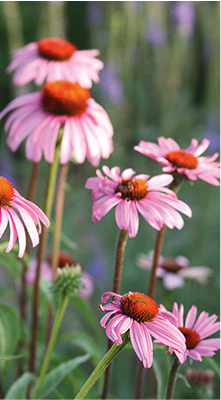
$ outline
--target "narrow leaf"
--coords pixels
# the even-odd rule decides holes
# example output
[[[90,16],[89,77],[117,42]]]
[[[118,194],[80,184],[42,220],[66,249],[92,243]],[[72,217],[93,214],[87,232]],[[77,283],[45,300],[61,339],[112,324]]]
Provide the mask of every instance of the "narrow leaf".
[[[16,349],[20,335],[20,323],[19,318],[15,310],[11,306],[1,303],[0,304],[0,356],[4,356],[13,355]]]
[[[101,347],[99,345],[88,333],[84,332],[75,332],[74,334],[66,336],[67,337],[61,337],[61,340],[65,340],[72,343],[76,346],[87,352],[91,356],[94,366],[96,366],[102,357]]]
[[[41,398],[45,398],[48,394],[55,390],[57,387],[67,375],[73,372],[73,370],[81,364],[87,361],[90,357],[87,353],[85,355],[77,357],[74,359],[63,363],[49,372],[46,376],[41,392]],[[35,390],[33,388],[33,394]]]
[[[157,399],[161,399],[165,398],[165,395],[169,376],[170,368],[169,360],[167,350],[161,346],[162,351],[157,351],[154,353],[153,366],[157,382]]]
[[[9,389],[6,394],[5,399],[27,399],[26,394],[29,384],[35,381],[37,379],[30,373],[25,373],[15,381]]]

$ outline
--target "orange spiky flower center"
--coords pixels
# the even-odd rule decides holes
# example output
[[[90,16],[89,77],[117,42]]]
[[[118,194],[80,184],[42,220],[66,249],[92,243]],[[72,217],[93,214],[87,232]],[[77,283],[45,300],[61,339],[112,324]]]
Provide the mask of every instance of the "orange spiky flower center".
[[[167,153],[166,157],[168,161],[172,163],[174,165],[179,168],[183,168],[194,169],[197,167],[198,163],[198,161],[196,157],[192,154],[184,150],[177,150],[179,151],[174,151]]]
[[[47,38],[40,40],[38,43],[38,51],[41,56],[42,57],[49,60],[60,61],[64,61],[70,59],[70,58],[74,53],[77,49],[74,45],[67,41],[62,39],[56,38]]]
[[[115,192],[117,193],[120,192],[122,196],[122,199],[136,201],[143,199],[146,195],[148,190],[147,189],[147,184],[145,180],[133,178],[131,179],[123,179],[118,185]]]
[[[12,199],[14,195],[14,189],[10,182],[6,179],[2,177],[0,177],[0,207],[9,206]]]
[[[85,112],[88,106],[87,102],[90,97],[90,93],[88,89],[81,87],[78,83],[74,83],[63,80],[59,81],[55,81],[48,83],[43,87],[42,92],[42,106],[45,111],[54,115],[59,115],[78,116]]]
[[[195,348],[198,343],[200,342],[200,338],[199,334],[191,329],[184,327],[179,327],[178,329],[180,330],[185,337],[186,341],[186,345],[187,349],[191,349]]]
[[[154,300],[147,296],[143,294],[138,292],[133,292],[135,293],[124,295],[121,299],[121,307],[122,313],[132,318],[138,322],[148,322],[153,321],[156,316],[158,313],[158,306]]]

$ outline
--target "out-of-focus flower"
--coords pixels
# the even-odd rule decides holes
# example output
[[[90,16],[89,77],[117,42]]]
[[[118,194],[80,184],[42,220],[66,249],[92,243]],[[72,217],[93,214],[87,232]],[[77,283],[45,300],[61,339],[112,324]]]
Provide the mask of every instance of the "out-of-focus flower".
[[[166,41],[166,34],[164,30],[156,23],[151,23],[147,28],[145,36],[148,41],[154,45],[156,45],[156,46],[164,44]]]
[[[28,284],[33,285],[35,281],[37,266],[37,259],[31,259],[30,262],[30,267],[26,272],[26,280]],[[51,281],[52,279],[52,271],[51,266],[47,261],[43,261],[41,265],[41,276],[45,278],[47,281]]]
[[[184,286],[185,282],[185,278],[187,278],[195,280],[201,284],[206,284],[208,281],[208,277],[212,275],[213,272],[212,269],[204,266],[193,267],[189,267],[189,260],[183,256],[179,256],[175,258],[165,258],[160,255],[157,271],[157,276],[163,278],[163,283],[166,289],[171,290]],[[154,253],[152,249],[148,254],[140,254],[137,259],[137,265],[144,269],[151,270],[153,261]]]
[[[86,272],[82,271],[82,275],[81,280],[82,285],[79,291],[79,295],[84,299],[88,299],[93,295],[94,285],[92,276]],[[79,265],[70,255],[65,252],[59,252],[59,261],[58,268],[62,269],[67,266],[73,266]],[[50,254],[47,259],[42,263],[41,274],[46,280],[51,281],[52,279],[52,272],[51,265],[52,257]],[[28,283],[32,285],[35,280],[37,264],[37,260],[33,259],[30,263],[30,268],[26,274],[26,279]]]
[[[99,1],[88,2],[88,7],[87,18],[89,25],[94,26],[98,26],[102,24],[104,20],[104,12],[103,3]]]
[[[186,349],[184,337],[182,335],[176,327],[166,319],[167,312],[164,310],[162,315],[155,301],[149,297],[141,293],[135,292],[131,292],[127,293],[122,296],[113,292],[105,292],[101,298],[102,303],[106,303],[111,295],[114,298],[106,305],[100,305],[101,310],[107,312],[102,318],[100,322],[101,326],[106,328],[106,334],[109,339],[119,345],[122,344],[122,339],[121,335],[129,331],[132,345],[138,357],[143,364],[144,368],[149,368],[152,366],[153,358],[153,348],[151,336],[159,340],[162,344],[173,348],[177,352],[181,364],[184,360],[183,355]]]
[[[103,62],[95,57],[99,55],[99,51],[95,49],[91,50],[79,50],[71,43],[65,40],[57,38],[46,38],[36,42],[31,43],[15,51],[11,62],[7,69],[8,74],[9,73],[16,70],[13,77],[13,83],[17,85],[24,85],[33,80],[38,85],[42,85],[45,81],[48,82],[59,80],[65,80],[78,83],[83,87],[90,88],[93,80],[95,83],[99,82],[98,72],[103,68]]]
[[[124,91],[123,82],[118,78],[117,73],[115,65],[113,63],[106,66],[101,73],[100,78],[101,78],[100,87],[102,97],[117,104],[122,104],[124,101]]]
[[[172,16],[179,32],[181,36],[187,39],[191,37],[193,33],[194,29],[195,19],[195,15],[194,2],[190,1],[177,1],[179,2],[175,2],[175,4],[172,9]]]
[[[202,356],[209,357],[215,356],[215,351],[220,349],[220,338],[205,339],[216,332],[220,329],[220,322],[216,322],[218,317],[214,314],[209,317],[209,315],[206,311],[201,312],[197,320],[196,321],[197,311],[197,307],[193,305],[187,314],[185,324],[183,320],[184,308],[183,304],[181,304],[179,309],[176,302],[174,302],[173,309],[173,314],[176,318],[176,322],[175,324],[185,337],[186,341],[186,346],[187,348],[184,355],[186,360],[188,356],[193,359],[197,361],[202,361]],[[165,307],[161,305],[160,308],[161,311],[166,311]],[[169,352],[172,353],[174,349],[170,349]]]
[[[218,179],[220,176],[219,162],[214,162],[217,158],[219,154],[217,153],[208,157],[200,157],[207,149],[210,143],[208,139],[204,139],[200,145],[196,139],[192,139],[191,144],[186,150],[182,150],[176,142],[171,138],[158,137],[158,145],[151,142],[140,141],[138,145],[134,147],[135,150],[157,161],[165,167],[161,168],[164,172],[171,173],[175,172],[179,174],[184,175],[189,179],[194,181],[199,178],[215,186],[219,186],[219,182]]]
[[[210,142],[210,150],[213,151],[219,151],[220,147],[220,135],[219,120],[219,116],[216,114],[210,114],[207,121],[204,135]]]
[[[12,151],[16,151],[21,142],[27,137],[26,148],[26,154],[27,158],[35,162],[39,162],[43,153],[49,163],[53,162],[55,149],[58,137],[61,141],[60,158],[60,162],[65,165],[73,156],[77,163],[82,163],[87,157],[91,164],[95,166],[99,165],[100,157],[108,158],[113,150],[112,140],[113,130],[109,117],[104,109],[90,97],[90,93],[88,89],[82,87],[77,83],[72,83],[64,80],[47,83],[43,88],[42,91],[21,96],[13,100],[0,114],[0,118],[3,118],[8,112],[13,111],[8,118],[4,130],[9,131],[8,144]],[[63,128],[62,138],[59,137],[60,128]]]
[[[215,374],[215,372],[211,370],[206,370],[204,371],[202,370],[188,369],[186,373],[186,377],[191,386],[203,386],[211,384],[213,382]]]
[[[41,225],[40,221],[48,228],[50,224],[49,220],[40,208],[20,195],[7,179],[0,177],[0,238],[2,237],[9,223],[10,231],[10,236],[8,246],[5,252],[7,253],[11,251],[18,237],[19,249],[18,257],[21,258],[24,254],[26,246],[26,235],[24,225],[30,237],[33,247],[37,246],[39,242],[39,236],[41,232]]]
[[[136,237],[139,226],[139,221],[138,212],[142,215],[147,222],[155,229],[160,230],[164,224],[171,228],[182,229],[184,222],[177,210],[191,217],[191,210],[188,205],[178,199],[174,192],[164,187],[173,181],[172,175],[165,174],[154,177],[148,180],[149,176],[144,174],[134,176],[135,171],[131,169],[127,169],[120,173],[120,167],[114,167],[110,170],[107,166],[103,166],[103,171],[108,177],[103,176],[100,170],[97,170],[97,177],[89,178],[86,183],[85,187],[92,190],[92,198],[94,202],[93,206],[92,221],[97,222],[114,207],[117,205],[115,215],[117,226],[122,230],[128,230],[129,237]]]

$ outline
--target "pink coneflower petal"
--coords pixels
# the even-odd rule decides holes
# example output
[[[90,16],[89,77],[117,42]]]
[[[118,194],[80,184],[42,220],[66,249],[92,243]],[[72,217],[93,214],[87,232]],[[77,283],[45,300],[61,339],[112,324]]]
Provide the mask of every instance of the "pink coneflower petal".
[[[41,85],[45,80],[49,82],[58,79],[66,79],[72,82],[77,82],[81,85],[88,88],[92,87],[92,82],[99,82],[99,72],[103,67],[103,62],[95,57],[99,55],[99,50],[78,51],[74,45],[62,39],[54,38],[46,38],[48,39],[43,39],[36,43],[31,43],[15,51],[11,62],[7,69],[8,74],[9,73],[16,70],[13,77],[13,83],[17,85],[23,85],[28,83],[33,80],[36,84]]]
[[[12,112],[5,124],[5,129],[9,131],[8,144],[12,151],[16,151],[23,140],[27,138],[26,147],[26,152],[27,158],[35,162],[39,162],[43,154],[47,162],[52,163],[54,158],[54,154],[58,136],[61,143],[60,160],[62,164],[68,163],[73,156],[77,162],[82,163],[86,157],[93,166],[98,166],[101,157],[108,158],[113,151],[112,137],[113,133],[113,129],[106,111],[91,98],[89,90],[82,87],[77,83],[72,83],[62,79],[58,73],[56,80],[46,84],[43,88],[41,92],[21,96],[10,103],[0,114],[0,119],[11,110]],[[55,71],[59,71],[60,67],[57,66]],[[61,133],[59,137],[59,130]]]
[[[6,211],[2,208],[0,208],[0,238],[2,237],[7,227],[8,223],[8,215]]]
[[[162,213],[161,215],[157,208],[149,202],[142,201],[141,203],[141,201],[137,203],[137,208],[138,210],[144,218],[154,229],[159,230],[162,228],[163,224]],[[164,222],[166,222],[165,220],[164,218]],[[168,222],[167,220],[167,224],[168,226]]]
[[[118,225],[120,229],[124,229],[126,230],[128,229],[129,221],[129,215],[130,203],[128,202],[120,201],[117,205],[115,214],[117,225]]]
[[[171,332],[169,328],[171,324],[166,319],[165,323],[165,318],[158,316],[155,320],[150,323],[146,322],[145,325],[147,325],[153,337],[168,346],[174,347],[174,345],[178,343],[182,346],[183,341],[182,334],[179,332],[174,335],[173,331]]]
[[[217,154],[207,157],[201,157],[208,147],[210,142],[205,138],[199,146],[197,139],[192,139],[191,144],[186,150],[182,150],[179,146],[173,139],[161,137],[158,140],[159,145],[149,142],[140,141],[139,145],[134,147],[135,150],[155,160],[163,165],[163,172],[176,173],[186,176],[190,180],[196,181],[199,178],[213,185],[218,186],[219,184],[218,178],[220,177],[219,167],[219,163],[215,162]]]
[[[203,311],[199,316],[195,324],[194,323],[196,319],[197,309],[195,306],[192,306],[187,315],[185,325],[183,325],[183,315],[181,319],[181,314],[183,314],[183,305],[178,309],[177,303],[174,303],[173,308],[173,313],[176,318],[176,324],[180,331],[186,339],[186,345],[187,349],[185,353],[185,359],[188,356],[197,361],[202,361],[202,356],[211,357],[214,355],[216,350],[220,349],[220,339],[204,339],[216,332],[220,329],[220,322],[215,322],[218,316],[214,315],[209,317],[207,313]],[[172,353],[174,349],[170,349],[170,353]]]
[[[69,119],[71,120],[65,122],[69,124],[69,128],[72,133],[71,137],[72,139],[73,153],[78,163],[83,163],[86,157],[86,151],[87,153],[86,146],[86,142],[85,140],[80,133],[80,126],[79,121],[77,118],[74,120]]]
[[[148,185],[149,190],[154,190],[154,189],[158,190],[160,186],[166,186],[172,182],[173,181],[173,177],[172,176],[167,174],[162,174],[164,175],[158,175],[150,179],[149,178]]]
[[[195,350],[192,349],[187,352],[190,354],[188,354],[193,360],[198,361],[202,361],[201,355]]]
[[[152,341],[151,341],[149,332],[147,330],[147,335],[145,335],[142,325],[135,321],[134,321],[130,329],[130,336],[131,342],[136,353],[139,359],[143,362],[144,368],[150,368],[152,364],[153,360],[153,350]]]
[[[160,311],[154,300],[144,294],[136,292],[129,292],[122,296],[116,294],[112,292],[106,292],[102,297],[102,301],[106,302],[111,295],[114,299],[104,306],[100,305],[100,309],[108,313],[101,319],[100,323],[102,327],[106,328],[106,333],[108,338],[119,345],[122,344],[122,334],[129,332],[132,345],[138,357],[143,363],[144,368],[150,368],[153,361],[153,347],[151,335],[155,338],[159,339],[160,344],[171,346],[169,351],[176,351],[181,363],[184,363],[184,352],[186,349],[184,337],[175,325],[177,320],[175,316],[160,307]],[[172,323],[168,322],[168,317],[172,318]]]
[[[36,227],[37,225],[39,232],[41,227],[40,220],[48,227],[50,223],[48,219],[42,211],[35,205],[21,196],[5,178],[0,177],[0,237],[3,235],[9,222],[10,233],[8,246],[6,250],[6,253],[11,251],[18,237],[19,247],[18,257],[21,258],[24,254],[26,246],[26,236],[24,226],[26,228],[31,240],[33,247],[35,247],[39,242],[39,233]]]
[[[192,306],[187,315],[185,323],[185,327],[189,328],[190,329],[192,328],[196,319],[197,311],[197,310],[196,306]]]
[[[104,177],[98,169],[96,178],[89,178],[86,183],[85,187],[92,190],[93,208],[92,221],[97,222],[108,212],[115,206],[117,206],[115,215],[117,224],[120,229],[128,230],[129,237],[136,237],[139,226],[139,221],[138,212],[142,215],[147,222],[155,229],[160,230],[164,224],[171,228],[176,228],[181,229],[184,223],[182,218],[176,210],[176,209],[191,217],[191,210],[186,204],[178,199],[176,194],[163,186],[171,182],[173,178],[169,175],[157,176],[148,180],[149,175],[141,174],[134,176],[135,171],[129,168],[121,173],[119,167],[114,167],[110,170],[107,166],[103,166],[103,172],[108,176]]]
[[[206,151],[209,146],[210,142],[208,139],[204,139],[200,145],[198,147],[193,153],[196,157],[198,157]]]
[[[11,251],[14,246],[18,235],[17,232],[16,226],[11,214],[10,211],[6,211],[8,212],[8,220],[10,229],[10,233],[8,245],[7,250],[6,248],[5,253],[7,253]],[[18,257],[21,258],[21,252],[19,251]],[[26,245],[26,237],[25,239],[25,247]]]
[[[119,343],[120,338],[118,333],[118,335],[117,336],[116,329],[116,328],[118,324],[122,319],[122,315],[117,314],[112,317],[106,328],[106,333],[109,339],[114,342]]]
[[[100,325],[104,328],[106,327],[106,324],[109,319],[112,315],[117,313],[118,310],[117,309],[113,311],[111,311],[109,312],[102,317],[100,321]]]
[[[220,324],[221,323],[218,322],[214,323],[214,324],[204,328],[203,332],[201,333],[201,337],[202,339],[206,338],[214,333],[216,333],[219,329],[220,331]]]

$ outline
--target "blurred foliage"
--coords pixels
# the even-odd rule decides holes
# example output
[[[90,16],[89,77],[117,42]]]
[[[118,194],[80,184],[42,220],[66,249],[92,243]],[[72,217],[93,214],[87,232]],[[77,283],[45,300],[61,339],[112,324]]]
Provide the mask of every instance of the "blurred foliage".
[[[208,154],[214,153],[219,147],[219,1],[180,2],[140,1],[77,2],[21,2],[0,2],[0,33],[1,55],[0,60],[1,110],[14,95],[37,89],[31,84],[24,88],[12,88],[11,77],[4,72],[9,62],[11,52],[18,47],[46,36],[66,37],[80,49],[89,48],[98,48],[104,64],[100,83],[92,88],[92,95],[107,110],[114,127],[114,152],[108,161],[102,161],[100,167],[106,164],[110,166],[118,165],[123,169],[132,166],[138,173],[161,174],[160,165],[136,152],[132,149],[141,139],[155,142],[158,136],[174,137],[184,149],[193,137],[202,140],[205,136],[212,141]],[[90,306],[94,313],[94,318],[89,308],[77,301],[70,306],[63,323],[62,335],[81,330],[94,335],[93,317],[97,326],[100,350],[105,351],[106,339],[104,331],[99,325],[100,312],[98,306],[101,294],[112,287],[116,237],[118,233],[113,210],[97,225],[91,222],[92,195],[83,187],[87,178],[95,175],[95,169],[86,162],[82,165],[71,165],[66,193],[63,234],[77,245],[71,254],[84,265],[86,270],[94,276],[95,290]],[[219,313],[219,208],[219,189],[198,180],[195,184],[185,183],[178,196],[190,205],[193,211],[193,219],[185,218],[185,226],[180,232],[167,230],[162,254],[170,257],[182,254],[190,259],[190,265],[207,265],[215,270],[207,286],[202,287],[195,282],[187,281],[184,287],[176,290],[169,297],[159,281],[156,293],[157,302],[167,301],[169,309],[174,301],[183,302],[187,311],[194,303],[200,312],[204,309],[210,313]],[[135,266],[138,252],[147,252],[154,247],[156,232],[140,218],[140,228],[136,238],[128,241],[125,258],[122,285],[122,293],[129,290],[146,292],[148,283],[148,274]],[[25,197],[28,190],[31,163],[25,159],[24,143],[14,155],[9,151],[1,121],[0,150],[0,174],[10,179]],[[112,378],[111,395],[129,398],[134,398],[137,359],[133,351],[124,351],[114,363]],[[92,369],[94,360],[93,354],[92,360],[59,385],[54,396],[66,398],[80,387]],[[84,348],[84,337],[79,338],[74,334],[70,340],[58,343],[50,368],[56,368],[59,364],[79,355],[77,344],[81,338],[80,348]],[[185,388],[185,384],[179,378],[175,394],[177,398],[193,397],[202,399],[202,392]],[[47,164],[42,160],[36,203],[42,208]],[[38,360],[41,361],[45,337],[46,300],[42,298],[40,341]],[[4,381],[6,392],[16,376],[18,360]],[[1,289],[13,286],[12,277],[1,272]],[[4,296],[4,300],[17,307],[16,290],[13,296]],[[218,398],[218,379],[211,393],[210,387],[210,398]],[[148,370],[146,393],[150,396],[148,381],[150,374]],[[195,368],[205,368],[197,362],[192,362]],[[48,247],[50,253],[52,236],[50,232]],[[31,376],[24,375],[25,383],[30,382]],[[62,248],[71,252],[64,240]],[[183,374],[189,362],[180,369]],[[90,394],[95,397],[97,393],[95,388]],[[16,288],[20,282],[16,278]],[[85,321],[83,315],[85,311],[87,316]],[[27,331],[27,341],[31,332]],[[29,288],[29,297],[33,288]],[[29,309],[29,323],[31,318]]]

